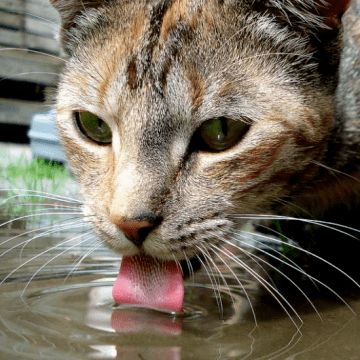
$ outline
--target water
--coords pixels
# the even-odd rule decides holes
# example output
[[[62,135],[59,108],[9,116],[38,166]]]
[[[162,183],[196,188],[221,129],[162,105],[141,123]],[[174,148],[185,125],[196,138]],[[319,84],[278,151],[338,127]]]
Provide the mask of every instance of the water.
[[[334,297],[323,299],[316,297],[312,298],[323,319],[321,320],[305,301],[299,298],[296,307],[303,321],[300,332],[281,308],[272,301],[258,293],[256,284],[244,278],[244,282],[256,311],[258,326],[255,327],[250,305],[244,293],[233,283],[230,295],[226,289],[221,289],[224,311],[221,320],[217,302],[206,274],[200,272],[193,280],[189,279],[186,284],[185,314],[178,316],[147,310],[114,306],[111,296],[111,288],[119,267],[119,259],[103,247],[95,249],[93,244],[83,244],[73,247],[66,243],[31,261],[28,259],[65,240],[59,237],[49,237],[35,243],[30,243],[20,251],[20,247],[0,258],[0,279],[5,279],[8,274],[22,263],[27,264],[10,275],[0,287],[0,359],[110,359],[133,360],[228,359],[302,359],[352,360],[360,359],[360,321],[347,307]],[[347,300],[354,311],[360,314],[360,296],[348,296]],[[1,241],[12,235],[8,231],[0,236]],[[81,259],[89,250],[94,250],[87,258]],[[69,277],[79,260],[83,261]],[[33,274],[40,269],[35,277],[29,282]]]

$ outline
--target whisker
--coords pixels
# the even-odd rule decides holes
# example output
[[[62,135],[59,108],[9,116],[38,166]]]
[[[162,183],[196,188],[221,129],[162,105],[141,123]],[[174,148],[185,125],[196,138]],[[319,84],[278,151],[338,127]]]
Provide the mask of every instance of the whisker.
[[[288,201],[284,199],[274,199],[274,201],[289,208],[290,209],[294,209],[292,210],[293,214],[294,212],[298,213],[305,214],[310,217],[311,217],[311,213],[303,207],[300,206],[290,201]]]
[[[32,241],[54,233],[59,231],[60,230],[72,229],[78,227],[80,227],[85,226],[81,223],[77,225],[75,224],[68,227],[65,225],[58,227],[60,228],[50,230],[44,233],[39,234],[35,236],[30,239],[25,240],[19,243],[4,251],[0,254],[0,258],[4,256],[8,253],[21,246],[23,246],[23,248]],[[20,254],[21,255],[23,249]]]
[[[38,206],[43,206],[47,208],[50,207],[57,209],[64,209],[79,210],[82,208],[79,206],[72,206],[54,203],[45,203],[32,202],[28,203],[16,203],[17,206],[31,207]]]
[[[220,271],[219,270],[211,256],[205,246],[200,246],[203,244],[197,244],[198,247],[203,250],[202,253],[206,258],[206,261],[210,268],[211,265],[220,276],[225,286],[227,285],[227,283],[224,277]],[[221,306],[220,310],[219,308],[221,318],[223,318],[224,314],[224,312],[223,305],[220,288],[221,290],[220,283],[214,274],[213,276],[214,280],[217,287],[217,291],[219,298]],[[230,288],[227,286],[229,290],[230,293]]]
[[[300,288],[298,284],[294,281],[282,271],[265,260],[255,254],[249,252],[243,248],[236,245],[229,241],[222,239],[222,241],[231,246],[233,246],[249,256],[256,258],[259,261],[265,264],[278,273],[290,282],[304,297],[309,303],[316,313],[318,317],[322,320],[322,318],[320,314],[315,306],[307,294]],[[264,250],[235,238],[232,237],[232,240],[245,244],[250,247],[265,254],[270,256],[271,254]],[[274,256],[271,256],[286,265],[291,267],[291,265],[284,261]],[[293,268],[297,269],[294,266]]]
[[[235,256],[227,249],[223,249],[213,244],[210,244],[215,250],[221,252],[230,259],[231,259],[241,267],[244,269],[264,287],[274,298],[287,315],[296,328],[300,331],[303,321],[298,313],[288,300],[270,283],[265,279],[258,274],[246,264],[246,263]],[[286,304],[293,313],[300,323],[300,325],[298,325],[291,315],[289,311],[284,304]]]
[[[82,239],[78,242],[69,247],[66,248],[66,249],[55,255],[38,268],[33,274],[28,281],[25,286],[21,293],[20,297],[23,297],[27,289],[31,282],[37,275],[43,269],[49,264],[57,258],[76,247],[84,243],[90,239],[91,239],[91,237],[87,237],[84,239]],[[0,285],[2,284],[1,282]]]
[[[24,15],[28,15],[32,17],[43,21],[49,23],[49,25],[53,25],[52,27],[55,29],[59,27],[59,24],[56,22],[48,18],[37,15],[37,14],[26,11],[19,11],[12,9],[10,10],[8,10],[6,11],[12,14]]]
[[[93,237],[94,241],[92,245],[94,246],[82,256],[80,256],[80,260],[76,261],[75,265],[74,266],[69,272],[65,278],[64,281],[64,284],[70,276],[77,270],[80,265],[84,260],[84,259],[90,255],[95,251],[103,245],[97,241],[96,237]],[[91,238],[92,237],[88,238],[91,239]]]
[[[59,77],[60,75],[59,73],[51,72],[37,71],[33,71],[31,72],[26,72],[11,74],[10,76],[2,77],[0,79],[0,83],[7,80],[11,79],[20,78],[23,76],[30,75],[43,75],[41,74],[48,75],[53,75]]]
[[[207,262],[205,266],[205,264],[202,260],[200,256],[197,255],[197,257],[200,263],[203,267],[211,283],[214,294],[216,300],[217,306],[222,317],[223,313],[223,306],[221,298],[219,299],[219,296],[216,290],[216,287],[214,283],[213,276],[212,278],[211,273],[208,269],[207,266],[209,266]],[[202,249],[197,247],[199,246],[197,244],[196,246],[201,253],[202,251],[201,252]]]
[[[311,219],[299,218],[289,216],[273,215],[249,214],[244,214],[240,215],[231,215],[232,217],[245,220],[280,220],[293,221],[302,222],[310,224],[316,225],[332,230],[352,238],[358,240],[358,238],[348,233],[337,228],[337,227],[358,233],[360,233],[360,230],[352,227],[337,223]]]
[[[193,278],[192,279],[192,283],[194,283],[195,282],[194,277],[194,270],[190,260],[188,256],[187,256],[185,251],[183,251],[183,255],[185,260],[186,261],[189,272],[189,277]]]
[[[280,251],[271,246],[265,242],[264,241],[262,242],[258,240],[256,240],[256,236],[252,236],[251,240],[259,243],[263,246],[265,246],[273,252],[277,254],[289,263],[290,263],[297,268],[311,281],[314,286],[318,289],[318,286],[299,265],[287,256]],[[280,237],[285,239],[284,244],[294,243],[294,241],[290,238],[279,232],[269,227],[265,226],[261,224],[257,224],[257,226],[265,229],[272,232],[273,233]],[[272,237],[269,236],[266,240],[271,242]],[[302,247],[298,245],[300,248]]]
[[[258,233],[254,233],[246,231],[242,231],[243,234],[248,234],[252,236],[256,236],[262,238],[272,241],[272,242],[282,244],[291,247],[312,257],[315,258],[328,265],[332,268],[339,272],[343,275],[359,288],[360,288],[360,284],[353,279],[353,278],[340,268],[336,266],[327,260],[309,251],[291,243],[289,243],[285,241],[271,237]]]
[[[238,277],[228,264],[227,265],[226,261],[218,254],[216,247],[214,251],[214,249],[210,249],[220,260],[232,274],[235,280],[239,285],[245,295],[250,307],[254,321],[255,326],[257,327],[258,325],[258,323],[254,307],[251,300],[249,295],[244,286]],[[211,243],[210,246],[212,245]]]
[[[2,227],[16,221],[27,219],[33,217],[40,216],[59,215],[82,215],[82,212],[72,212],[68,211],[70,212],[47,212],[31,214],[18,217],[14,219],[12,219],[0,224],[0,227]]]
[[[249,246],[272,258],[273,258],[287,266],[304,275],[305,275],[320,285],[324,287],[328,290],[339,299],[342,303],[348,307],[351,312],[355,315],[356,313],[346,301],[334,290],[323,282],[314,277],[309,274],[304,272],[303,270],[293,266],[290,264],[275,256],[269,252],[265,250],[252,245],[246,243],[248,247]],[[276,271],[280,273],[280,270],[278,269],[274,266],[269,263],[267,264]],[[297,286],[299,290],[300,292],[300,288],[294,283],[285,274],[281,274],[290,281],[296,286]],[[239,242],[243,243],[241,240],[235,239],[233,239]],[[303,295],[306,297],[304,294]]]
[[[26,205],[24,209],[17,210],[22,213],[22,215],[30,214],[34,214],[35,215],[41,212],[50,211],[51,211],[55,214],[59,214],[74,213],[77,209],[77,213],[81,213],[82,215],[82,209],[80,208],[71,208],[65,207],[65,208],[60,205],[58,206],[47,206],[36,208],[30,204],[31,205]],[[15,205],[20,207],[23,205],[19,204]]]
[[[64,220],[56,221],[54,224],[41,227],[34,229],[29,230],[17,235],[16,235],[1,242],[0,243],[0,247],[1,247],[7,243],[16,239],[23,236],[27,235],[43,230],[54,228],[60,224],[69,221],[74,220],[78,220],[74,223],[78,223],[79,220],[77,219],[82,219],[82,217],[77,217],[79,218],[73,218]]]
[[[300,330],[297,329],[288,343],[284,346],[282,348],[260,357],[256,358],[256,360],[270,360],[277,359],[281,356],[287,353],[295,347],[300,341],[303,337],[303,335]]]
[[[338,174],[344,176],[350,179],[355,181],[356,182],[360,183],[360,179],[355,177],[351,175],[336,169],[328,166],[324,164],[314,160],[310,161],[314,164],[327,170],[331,173],[335,174],[333,175]]]
[[[78,228],[82,228],[86,226],[82,218],[78,218],[77,220],[72,223],[58,226],[45,232],[42,232],[33,238],[27,240],[21,248],[19,256],[20,260],[22,257],[23,252],[28,244],[34,240],[38,238],[42,238],[60,231],[69,230],[73,230]]]
[[[10,278],[13,274],[26,265],[31,262],[50,251],[55,249],[76,239],[80,237],[89,235],[92,231],[88,231],[88,232],[66,240],[61,242],[60,243],[45,250],[34,256],[21,264],[6,275],[5,278],[0,281],[0,286],[6,282],[6,280]]]
[[[230,287],[227,282],[226,279],[213,258],[209,252],[209,250],[213,250],[211,249],[207,250],[209,249],[206,248],[207,244],[206,242],[202,240],[203,244],[204,245],[200,247],[203,249],[203,254],[208,257],[209,261],[212,263],[213,269],[215,269],[222,281],[225,287],[228,291],[230,294],[231,292]],[[200,245],[202,244],[197,244]]]
[[[21,197],[36,197],[48,199],[53,200],[58,200],[63,202],[74,203],[83,204],[80,200],[73,198],[65,196],[50,193],[37,190],[20,189],[2,188],[4,189],[0,189],[0,192],[4,192],[21,193],[19,194],[13,195],[4,200],[5,202],[14,198]]]
[[[184,275],[183,270],[181,266],[180,261],[176,258],[175,254],[172,254],[172,256],[177,266],[180,270],[182,274],[183,275]]]
[[[0,52],[6,51],[10,52],[13,51],[19,51],[28,52],[36,54],[38,54],[50,57],[51,58],[62,61],[62,62],[67,63],[68,61],[58,56],[49,54],[41,51],[29,49],[27,48],[18,48],[6,47],[2,47],[1,49],[0,47]],[[1,57],[1,53],[0,55]]]

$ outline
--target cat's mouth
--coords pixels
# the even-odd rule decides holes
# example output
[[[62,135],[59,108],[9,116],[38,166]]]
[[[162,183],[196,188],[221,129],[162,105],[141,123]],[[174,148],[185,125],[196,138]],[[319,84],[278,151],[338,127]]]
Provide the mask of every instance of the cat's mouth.
[[[117,304],[125,304],[163,310],[173,312],[180,312],[183,310],[184,290],[184,279],[192,272],[200,268],[200,262],[196,257],[187,261],[183,260],[179,262],[173,261],[165,261],[154,258],[147,255],[137,255],[135,256],[125,256],[122,261],[118,276],[113,287],[113,298]]]

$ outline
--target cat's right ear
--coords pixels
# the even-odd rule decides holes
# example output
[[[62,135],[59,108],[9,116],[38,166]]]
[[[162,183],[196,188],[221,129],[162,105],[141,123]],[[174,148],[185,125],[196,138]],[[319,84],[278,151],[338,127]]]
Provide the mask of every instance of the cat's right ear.
[[[350,5],[351,0],[328,0],[318,5],[318,10],[319,14],[323,17],[325,24],[330,28],[336,28],[340,27],[341,22],[341,18]]]
[[[73,28],[78,26],[77,21],[78,16],[85,13],[90,9],[97,8],[104,4],[104,0],[50,0],[50,2],[55,8],[59,12],[61,19],[61,39],[66,48],[67,36],[68,32]]]

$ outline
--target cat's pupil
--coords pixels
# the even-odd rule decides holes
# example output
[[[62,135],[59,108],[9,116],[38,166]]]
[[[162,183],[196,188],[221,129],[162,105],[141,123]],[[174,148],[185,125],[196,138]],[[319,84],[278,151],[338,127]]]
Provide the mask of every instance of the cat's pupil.
[[[228,129],[227,122],[225,118],[222,118],[220,119],[221,123],[221,128],[222,134],[221,132],[220,137],[225,138],[228,134]],[[222,138],[221,140],[223,140]]]
[[[106,145],[111,144],[112,140],[112,133],[110,127],[104,121],[94,114],[87,112],[82,112],[78,111],[80,112],[75,112],[75,117],[78,128],[82,134],[92,141],[98,144],[102,145]]]
[[[213,151],[217,152],[226,150],[233,146],[240,141],[245,134],[249,128],[249,125],[242,121],[238,120],[234,120],[224,117],[219,117],[204,122],[200,127],[196,134],[195,139],[198,145],[198,149],[208,151]]]

